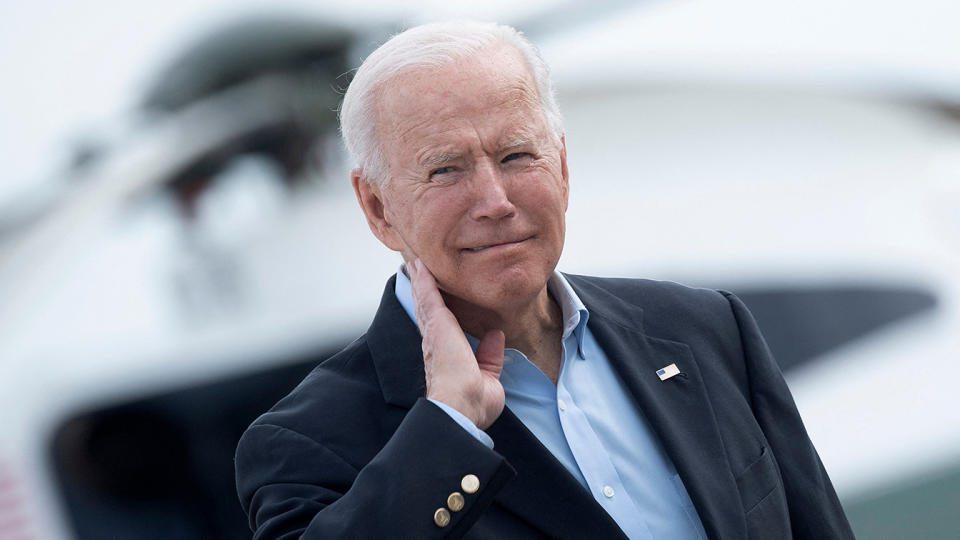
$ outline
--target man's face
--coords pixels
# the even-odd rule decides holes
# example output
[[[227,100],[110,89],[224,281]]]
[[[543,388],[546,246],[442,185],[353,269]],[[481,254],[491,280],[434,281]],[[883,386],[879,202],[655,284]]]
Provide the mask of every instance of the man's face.
[[[564,238],[568,183],[564,142],[552,134],[542,113],[536,88],[521,56],[510,47],[499,46],[482,55],[482,60],[467,60],[443,68],[416,70],[399,76],[387,83],[378,100],[378,134],[384,150],[389,177],[382,188],[370,187],[382,209],[363,207],[374,232],[389,248],[402,252],[406,261],[419,257],[436,278],[441,290],[478,307],[500,311],[531,302],[543,289],[561,254]]]

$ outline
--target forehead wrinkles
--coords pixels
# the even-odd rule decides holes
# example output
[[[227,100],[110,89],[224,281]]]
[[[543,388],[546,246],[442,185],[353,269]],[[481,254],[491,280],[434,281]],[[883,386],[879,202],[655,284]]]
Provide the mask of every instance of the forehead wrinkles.
[[[393,154],[395,158],[421,166],[435,165],[474,154],[493,154],[507,149],[542,140],[545,129],[539,109],[531,106],[528,94],[521,87],[500,94],[478,107],[451,107],[428,111],[405,122],[395,122],[392,136],[387,144],[404,155]]]
[[[378,137],[384,144],[393,143],[423,142],[424,138],[459,129],[481,130],[497,111],[518,115],[516,126],[518,130],[538,132],[546,125],[536,87],[525,63],[511,50],[499,50],[482,59],[468,59],[441,67],[415,69],[401,73],[388,80],[377,93],[376,127]],[[532,133],[523,133],[523,138],[531,138]]]

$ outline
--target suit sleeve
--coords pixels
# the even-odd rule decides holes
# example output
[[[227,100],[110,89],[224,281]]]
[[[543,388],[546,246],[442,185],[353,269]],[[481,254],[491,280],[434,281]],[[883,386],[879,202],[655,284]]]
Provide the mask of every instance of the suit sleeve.
[[[459,538],[470,528],[500,489],[516,473],[504,458],[478,441],[435,405],[421,398],[411,409],[389,441],[370,462],[358,470],[319,442],[282,426],[256,423],[245,432],[238,446],[236,462],[238,492],[256,539],[419,538]],[[434,521],[435,510],[447,507],[447,497],[454,492],[461,492],[467,501],[462,511],[450,512],[450,524],[440,528]],[[471,495],[461,488],[461,478],[471,473],[480,479],[480,489]]]
[[[729,301],[739,329],[746,365],[754,414],[769,444],[780,470],[788,505],[793,536],[799,539],[853,539],[854,537],[832,484],[805,429],[795,403],[778,366],[774,360],[752,316],[741,300],[729,293],[723,293]]]

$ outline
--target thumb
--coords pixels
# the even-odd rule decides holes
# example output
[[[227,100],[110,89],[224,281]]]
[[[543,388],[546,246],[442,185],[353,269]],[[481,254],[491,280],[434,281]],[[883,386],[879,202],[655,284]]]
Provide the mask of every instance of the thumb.
[[[499,378],[503,367],[505,342],[505,336],[503,332],[497,329],[488,331],[483,337],[476,351],[476,355],[478,366],[482,371],[492,374],[495,378]]]

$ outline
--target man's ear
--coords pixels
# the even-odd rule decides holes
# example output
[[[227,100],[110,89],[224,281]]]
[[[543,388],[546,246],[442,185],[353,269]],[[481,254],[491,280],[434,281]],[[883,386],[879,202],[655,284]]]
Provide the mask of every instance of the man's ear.
[[[567,162],[567,157],[565,141],[565,134],[561,136],[561,147],[560,152],[561,170],[564,194],[564,210],[567,210],[569,198],[569,176]]]
[[[366,218],[369,227],[375,236],[387,247],[395,251],[402,251],[403,245],[397,232],[387,218],[384,206],[382,190],[374,181],[365,176],[362,168],[356,168],[351,171],[351,181],[359,204]]]

